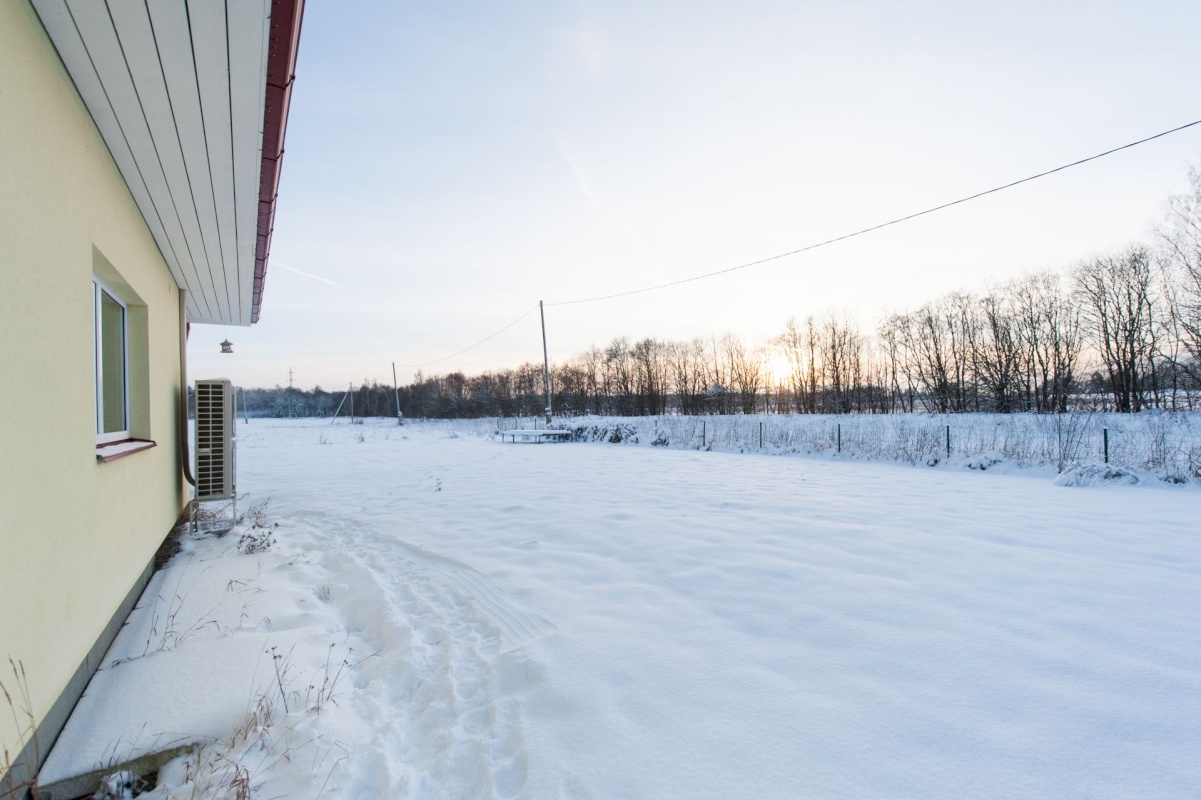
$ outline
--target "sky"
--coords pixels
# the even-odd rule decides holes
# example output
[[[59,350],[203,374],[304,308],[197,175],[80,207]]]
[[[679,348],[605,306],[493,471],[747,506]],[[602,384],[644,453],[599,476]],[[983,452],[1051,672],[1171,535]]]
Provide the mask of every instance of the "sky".
[[[789,318],[832,313],[854,317],[869,332],[889,310],[912,308],[954,290],[977,291],[1035,269],[1065,269],[1091,255],[1147,239],[1170,194],[1185,191],[1188,166],[1201,164],[1201,125],[1018,187],[854,239],[686,285],[596,302],[573,301],[644,288],[779,255],[1038,173],[1201,119],[1195,79],[1201,74],[1201,4],[1193,2],[727,2],[324,2],[306,4],[261,321],[251,328],[192,326],[188,368],[196,378],[223,377],[251,386],[296,385],[333,387],[398,377],[493,370],[543,358],[537,303],[543,300],[550,360],[557,363],[619,336],[676,340],[734,333],[751,343],[778,335]],[[519,319],[477,349],[446,359]],[[218,354],[223,337],[234,342],[234,355]]]

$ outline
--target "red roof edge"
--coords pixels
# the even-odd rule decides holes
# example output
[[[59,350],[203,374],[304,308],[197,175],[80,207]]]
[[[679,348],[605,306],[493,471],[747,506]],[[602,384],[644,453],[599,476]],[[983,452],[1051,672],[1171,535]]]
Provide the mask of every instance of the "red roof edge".
[[[259,319],[281,170],[285,133],[302,23],[304,0],[272,0],[269,33],[262,152],[251,323],[257,323]]]

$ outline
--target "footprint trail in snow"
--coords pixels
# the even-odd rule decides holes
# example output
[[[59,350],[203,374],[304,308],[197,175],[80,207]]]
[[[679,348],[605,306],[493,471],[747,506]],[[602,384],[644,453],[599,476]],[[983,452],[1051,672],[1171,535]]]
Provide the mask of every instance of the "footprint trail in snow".
[[[320,563],[323,583],[313,588],[316,595],[338,607],[351,631],[372,642],[379,654],[366,659],[356,668],[355,712],[371,725],[370,740],[354,755],[344,796],[399,796],[452,798],[517,797],[526,784],[528,765],[521,724],[521,699],[539,680],[539,668],[520,649],[555,629],[548,621],[515,608],[486,577],[465,565],[410,545],[386,532],[323,513],[299,511],[289,516],[294,535],[321,543],[311,556]]]

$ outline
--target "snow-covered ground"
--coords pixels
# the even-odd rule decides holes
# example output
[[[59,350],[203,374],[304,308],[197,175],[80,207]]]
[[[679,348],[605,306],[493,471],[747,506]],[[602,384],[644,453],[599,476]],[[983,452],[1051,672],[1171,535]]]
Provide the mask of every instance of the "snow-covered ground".
[[[503,444],[475,423],[411,425],[255,420],[239,427],[239,481],[244,507],[266,503],[265,513],[222,539],[197,539],[162,573],[116,646],[96,680],[43,777],[71,763],[110,762],[171,740],[206,743],[164,769],[152,797],[233,796],[246,784],[256,797],[798,798],[1195,798],[1201,789],[1201,492],[1158,482],[1079,488],[1058,487],[1044,471],[998,473],[786,456],[590,444]],[[265,553],[239,552],[242,533],[275,537]]]

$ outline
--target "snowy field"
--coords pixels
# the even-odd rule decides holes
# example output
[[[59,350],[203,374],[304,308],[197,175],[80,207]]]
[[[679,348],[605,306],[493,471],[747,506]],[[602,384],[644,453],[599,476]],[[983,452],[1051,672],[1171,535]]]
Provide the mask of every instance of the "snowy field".
[[[591,443],[503,444],[476,423],[414,424],[255,420],[238,428],[241,507],[267,505],[226,538],[193,540],[155,583],[96,679],[43,777],[82,762],[108,763],[169,742],[198,741],[204,746],[164,768],[152,797],[234,796],[360,798],[1196,798],[1201,788],[1201,491],[1156,481],[1085,488],[1055,485],[1054,470],[981,471],[821,458]],[[239,552],[241,533],[276,539],[265,553]]]

